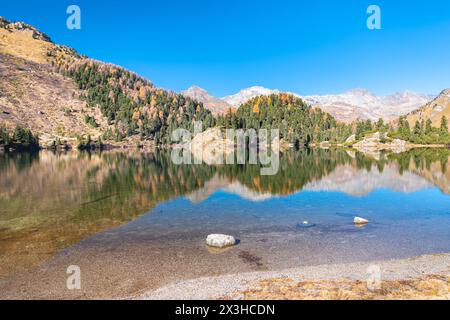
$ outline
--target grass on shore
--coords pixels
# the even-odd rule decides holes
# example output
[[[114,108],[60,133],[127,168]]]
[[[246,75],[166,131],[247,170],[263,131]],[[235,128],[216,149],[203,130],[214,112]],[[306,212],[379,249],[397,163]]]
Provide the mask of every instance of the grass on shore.
[[[373,291],[369,290],[366,281],[356,280],[304,281],[299,282],[289,278],[269,279],[260,281],[257,286],[242,293],[245,300],[416,300],[441,299],[446,300],[450,299],[450,276],[442,275],[431,275],[415,279],[395,280],[382,281],[380,290]]]

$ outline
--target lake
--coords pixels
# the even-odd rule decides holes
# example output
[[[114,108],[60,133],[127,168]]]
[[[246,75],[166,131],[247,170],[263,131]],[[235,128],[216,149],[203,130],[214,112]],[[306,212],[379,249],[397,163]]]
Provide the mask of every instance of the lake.
[[[174,165],[167,153],[142,154],[137,152],[70,153],[0,154],[0,298],[104,298],[125,297],[172,282],[192,278],[261,270],[277,270],[300,266],[404,258],[426,254],[450,252],[450,149],[419,149],[400,154],[376,154],[368,156],[353,151],[300,149],[283,154],[280,160],[280,171],[274,176],[261,176],[259,165]],[[212,233],[223,233],[232,235],[239,239],[239,245],[225,250],[214,250],[205,246],[205,238]],[[67,268],[72,265],[80,266],[83,290],[69,291],[66,286]],[[371,222],[362,228],[352,224],[355,216],[367,218]]]

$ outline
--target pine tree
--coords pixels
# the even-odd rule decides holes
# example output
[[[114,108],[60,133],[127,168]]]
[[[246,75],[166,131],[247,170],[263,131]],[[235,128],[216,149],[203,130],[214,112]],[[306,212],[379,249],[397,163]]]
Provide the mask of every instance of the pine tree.
[[[419,121],[416,121],[415,124],[413,132],[413,134],[417,136],[421,136],[422,134],[422,130],[421,125]]]
[[[384,120],[382,118],[378,118],[380,119],[378,120],[376,125],[376,129],[381,132],[385,132],[386,130],[384,123]]]
[[[4,146],[8,146],[10,142],[10,139],[9,134],[5,128],[1,127],[0,128],[0,145]]]
[[[427,135],[431,134],[433,129],[432,127],[432,123],[431,119],[427,119],[425,127],[425,134]]]
[[[440,129],[441,135],[447,135],[449,133],[448,128],[448,122],[446,116],[442,116],[441,121]]]
[[[356,128],[355,136],[356,140],[362,140],[364,137],[365,130],[365,126],[364,122],[358,122]]]

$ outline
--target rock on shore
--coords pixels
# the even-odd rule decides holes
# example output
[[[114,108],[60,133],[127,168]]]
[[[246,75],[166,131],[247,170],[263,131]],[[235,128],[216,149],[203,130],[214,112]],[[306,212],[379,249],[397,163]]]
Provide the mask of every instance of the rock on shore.
[[[226,163],[227,157],[232,156],[236,152],[237,140],[227,137],[226,133],[222,128],[214,127],[215,128],[210,128],[202,132],[195,135],[191,142],[186,145],[179,145],[190,150],[195,158],[209,165],[220,164]],[[283,139],[274,138],[271,142],[265,145],[261,143],[258,147],[260,151],[264,151],[268,148],[271,148],[274,152],[284,151],[294,146]]]
[[[370,153],[372,152],[386,150],[391,151],[395,153],[400,153],[408,151],[412,146],[406,141],[398,139],[395,139],[391,141],[387,141],[388,138],[386,133],[377,132],[373,134],[354,144],[353,143],[353,148],[357,149],[358,151]]]
[[[227,156],[233,153],[235,145],[234,141],[227,139],[226,135],[222,132],[221,128],[210,128],[203,132],[196,135],[193,139],[190,145],[191,151],[194,157],[210,165],[215,164],[223,164]]]

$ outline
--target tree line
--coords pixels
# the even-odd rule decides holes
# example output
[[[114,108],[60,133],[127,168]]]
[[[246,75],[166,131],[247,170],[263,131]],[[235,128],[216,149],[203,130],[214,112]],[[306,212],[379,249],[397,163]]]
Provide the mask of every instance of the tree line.
[[[392,137],[410,141],[414,143],[421,144],[450,144],[450,134],[448,128],[448,120],[446,116],[442,116],[439,127],[434,127],[430,119],[418,121],[418,119],[412,129],[406,117],[403,116],[399,118],[398,123],[397,130],[389,135],[393,136]]]
[[[411,142],[417,144],[450,144],[450,134],[448,130],[448,119],[443,115],[439,127],[434,127],[431,119],[416,121],[414,126],[412,128],[406,116],[400,116],[395,125],[393,123],[389,124],[385,123],[381,118],[375,122],[368,120],[358,120],[353,125],[353,134],[355,134],[355,140],[359,141],[363,139],[368,135],[376,132],[385,133],[385,137],[382,136],[381,140],[394,139],[399,139]]]
[[[30,151],[35,150],[39,148],[39,138],[32,133],[31,130],[23,128],[18,126],[10,133],[6,128],[0,127],[0,148],[7,150],[11,149],[21,151]]]

